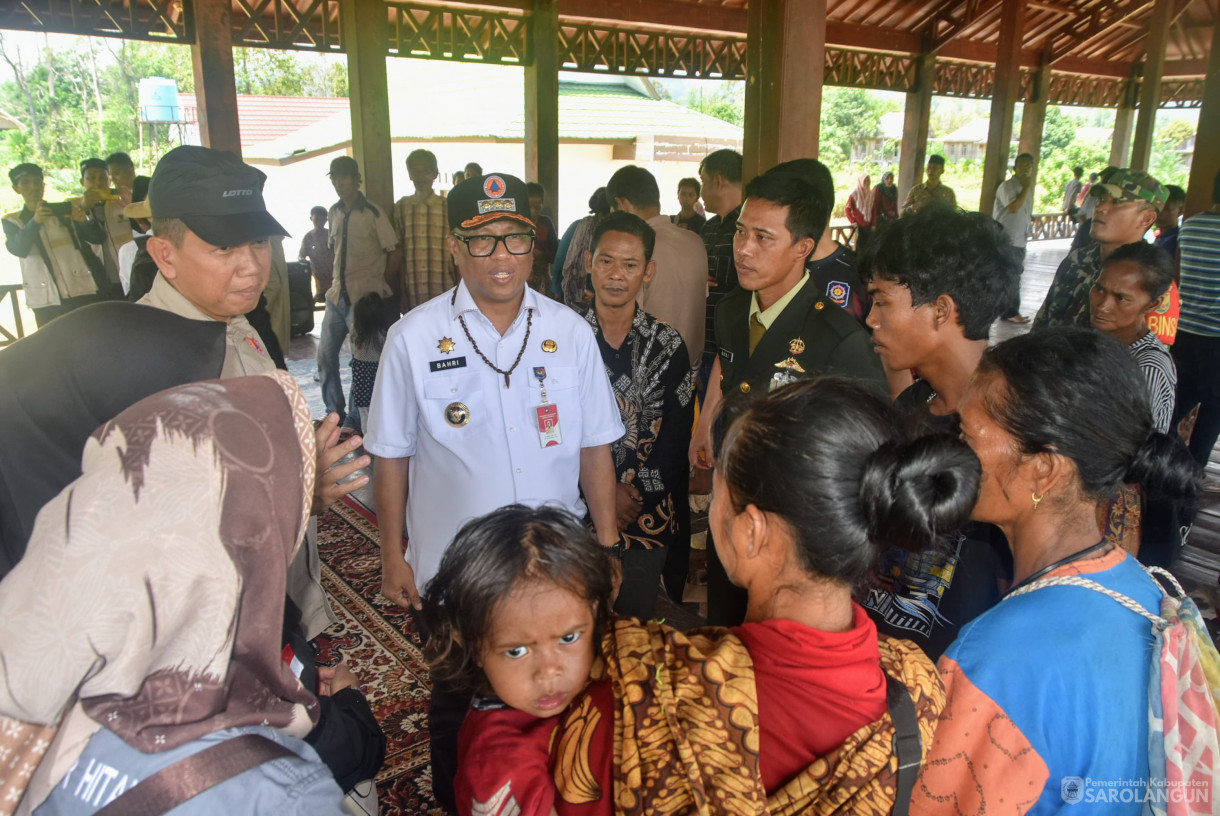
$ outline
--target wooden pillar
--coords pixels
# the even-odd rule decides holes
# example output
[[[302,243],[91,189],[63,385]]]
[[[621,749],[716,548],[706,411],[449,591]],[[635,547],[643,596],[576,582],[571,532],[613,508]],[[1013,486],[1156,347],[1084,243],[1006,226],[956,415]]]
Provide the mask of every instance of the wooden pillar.
[[[1213,47],[1210,49],[1204,83],[1202,104],[1198,121],[1197,135],[1188,184],[1186,206],[1183,214],[1187,216],[1211,208],[1214,182],[1220,167],[1220,48],[1215,44],[1220,44],[1220,17],[1217,17],[1212,34]]]
[[[1041,159],[1041,147],[1046,116],[1051,75],[1051,68],[1048,60],[1044,59],[1035,73],[1031,97],[1023,105],[1023,115],[1018,150],[1018,155],[1022,153],[1030,153],[1035,159],[1032,194],[1036,194],[1037,174]]]
[[[527,181],[536,181],[542,185],[546,194],[546,211],[554,217],[558,210],[559,134],[558,104],[559,90],[557,45],[559,20],[558,0],[533,0],[529,32],[531,57],[524,70],[525,106],[524,146]]]
[[[1020,92],[1020,53],[1023,40],[1026,0],[1003,0],[1000,25],[995,76],[979,206],[979,210],[988,214],[992,212],[996,190],[1007,174],[1015,105]]]
[[[898,203],[904,202],[911,188],[922,182],[929,134],[930,109],[935,83],[935,55],[923,54],[917,58],[915,87],[906,94],[904,114],[903,138],[899,162],[898,182]]]
[[[340,5],[342,37],[347,56],[352,134],[352,154],[362,170],[364,195],[376,205],[387,209],[394,201],[387,71],[388,16],[383,0],[345,0]]]
[[[233,56],[231,6],[230,0],[197,0],[187,8],[193,9],[194,43],[191,47],[200,136],[203,146],[230,152],[241,157],[241,145]]]
[[[1133,77],[1128,83],[1124,94],[1124,98],[1117,110],[1115,120],[1109,164],[1115,167],[1127,167],[1130,154],[1132,132],[1135,118],[1135,99],[1138,87],[1137,80]]]
[[[747,181],[783,160],[817,157],[819,127],[825,60],[826,12],[827,0],[753,0],[748,6],[743,181]]]
[[[1147,170],[1149,165],[1157,111],[1160,101],[1168,35],[1174,9],[1174,0],[1156,0],[1149,25],[1148,37],[1145,42],[1145,53],[1137,119],[1130,163],[1131,167]]]

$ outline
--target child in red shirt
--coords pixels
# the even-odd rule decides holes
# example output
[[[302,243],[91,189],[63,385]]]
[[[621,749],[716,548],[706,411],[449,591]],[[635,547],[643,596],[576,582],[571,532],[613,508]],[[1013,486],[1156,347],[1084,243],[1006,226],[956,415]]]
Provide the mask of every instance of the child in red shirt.
[[[562,510],[511,505],[466,524],[458,533],[427,588],[424,609],[430,634],[427,648],[434,676],[471,689],[476,694],[459,736],[459,766],[454,786],[460,815],[612,814],[613,696],[607,680],[589,685],[590,673],[610,614],[611,566],[604,552],[576,519]],[[597,734],[583,756],[584,795],[571,802],[557,795],[554,772],[564,741],[552,739],[558,725],[574,711],[579,717],[591,711]]]

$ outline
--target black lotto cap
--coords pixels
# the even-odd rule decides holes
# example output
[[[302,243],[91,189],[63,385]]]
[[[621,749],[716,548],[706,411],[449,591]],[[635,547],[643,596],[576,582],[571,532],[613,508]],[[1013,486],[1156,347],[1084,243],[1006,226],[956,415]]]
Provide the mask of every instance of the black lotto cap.
[[[86,172],[91,169],[100,169],[108,173],[108,165],[102,160],[98,158],[90,158],[80,162],[80,174],[83,179]]]
[[[23,178],[29,175],[36,175],[40,177],[44,175],[42,168],[38,165],[33,163],[21,163],[12,168],[9,172],[10,184],[15,185]]]
[[[328,173],[329,176],[340,176],[358,178],[360,177],[359,165],[355,159],[346,155],[337,157],[331,161]]]
[[[470,178],[457,185],[448,193],[447,204],[450,229],[459,228],[467,229],[501,219],[514,219],[535,228],[535,224],[531,217],[527,185],[521,180],[505,173],[490,173],[480,177]]]
[[[148,194],[149,209],[153,218],[177,218],[204,241],[218,247],[237,246],[278,235],[286,237],[289,233],[267,212],[262,193],[266,175],[227,152],[188,145],[176,148],[165,155],[157,165],[150,180]]]

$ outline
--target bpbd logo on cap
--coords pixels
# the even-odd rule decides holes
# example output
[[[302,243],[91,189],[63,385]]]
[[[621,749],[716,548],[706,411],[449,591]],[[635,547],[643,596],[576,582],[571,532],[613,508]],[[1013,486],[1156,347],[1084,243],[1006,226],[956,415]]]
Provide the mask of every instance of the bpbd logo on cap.
[[[491,175],[486,178],[483,185],[484,193],[490,198],[497,199],[502,197],[505,193],[507,189],[507,185],[501,177],[495,175]]]

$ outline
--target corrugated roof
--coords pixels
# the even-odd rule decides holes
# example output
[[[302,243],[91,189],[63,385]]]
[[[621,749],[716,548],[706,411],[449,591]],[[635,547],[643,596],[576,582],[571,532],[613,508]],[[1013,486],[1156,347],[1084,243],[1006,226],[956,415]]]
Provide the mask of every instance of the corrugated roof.
[[[275,140],[339,113],[347,114],[349,107],[348,98],[305,98],[274,96],[238,95],[237,102],[242,148]],[[192,93],[179,93],[179,108],[198,110],[196,96]],[[188,114],[183,117],[191,121],[197,121],[196,114]]]
[[[399,60],[389,61],[391,138],[431,140],[498,139],[514,141],[524,139],[523,82],[521,68]],[[559,101],[560,139],[603,142],[634,139],[643,135],[663,136],[683,140],[741,140],[743,131],[739,127],[666,100],[654,99],[633,88],[629,78],[599,77],[594,81],[587,75],[561,74]],[[351,125],[346,103],[341,111],[269,140],[247,146],[245,112],[239,101],[244,153],[255,158],[280,158],[346,143],[351,139]],[[294,100],[280,98],[279,108],[286,117]]]

